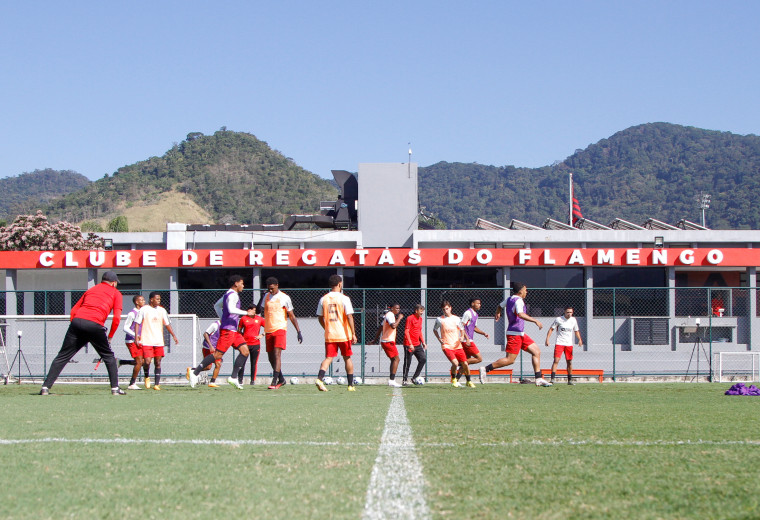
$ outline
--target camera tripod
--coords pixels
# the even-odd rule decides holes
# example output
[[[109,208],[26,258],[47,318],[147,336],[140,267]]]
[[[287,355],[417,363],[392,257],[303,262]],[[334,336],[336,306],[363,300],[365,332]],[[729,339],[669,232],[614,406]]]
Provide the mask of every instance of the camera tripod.
[[[30,378],[34,383],[34,379],[32,373],[22,349],[21,344],[22,331],[18,331],[18,349],[8,370],[8,374],[5,379],[5,384],[7,385],[11,373],[15,364],[18,360],[18,373],[17,384],[21,384],[21,362],[23,361],[27,369]]]
[[[705,348],[700,331],[700,326],[696,325],[695,327],[684,327],[684,332],[694,334],[695,336],[695,340],[687,368],[685,378],[685,380],[688,379],[691,365],[696,354],[696,374],[692,376],[692,383],[700,374],[699,362],[700,364],[700,351],[704,356],[708,363],[708,382],[712,382],[711,360]]]

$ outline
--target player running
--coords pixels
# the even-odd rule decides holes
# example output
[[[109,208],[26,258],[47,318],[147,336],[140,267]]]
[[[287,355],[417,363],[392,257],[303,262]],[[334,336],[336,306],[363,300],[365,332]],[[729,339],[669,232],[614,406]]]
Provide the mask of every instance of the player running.
[[[478,298],[472,298],[470,301],[470,307],[462,314],[462,321],[466,335],[471,341],[463,345],[464,350],[467,357],[467,363],[470,368],[474,364],[482,362],[482,357],[479,350],[474,341],[474,334],[477,333],[488,339],[489,335],[477,327],[477,323],[479,316],[479,311],[481,307],[481,300]],[[457,378],[461,377],[461,369],[457,373]],[[485,382],[480,377],[480,383],[483,384]]]
[[[577,338],[579,347],[583,348],[583,343],[577,322],[573,315],[574,311],[573,307],[569,306],[565,308],[563,316],[557,317],[548,331],[546,338],[545,345],[549,347],[549,340],[554,330],[557,329],[557,334],[554,352],[554,358],[551,370],[551,383],[555,383],[556,370],[562,354],[564,353],[567,365],[568,385],[574,385],[572,378],[573,340],[573,332]]]
[[[215,309],[220,319],[220,334],[214,352],[207,355],[196,368],[188,367],[186,376],[192,388],[198,384],[198,376],[203,369],[217,360],[221,360],[225,353],[231,347],[239,351],[239,355],[234,364],[232,374],[228,379],[228,383],[238,389],[243,389],[237,378],[238,372],[248,359],[249,351],[244,339],[238,331],[238,323],[241,316],[255,314],[251,311],[242,311],[240,302],[239,293],[244,289],[244,281],[240,275],[232,275],[229,279],[229,289],[215,304]]]
[[[144,363],[143,348],[135,342],[135,321],[141,309],[145,304],[145,298],[141,295],[135,295],[132,299],[134,307],[127,315],[123,329],[125,333],[125,343],[133,359],[134,366],[128,389],[133,390],[139,390],[140,388],[136,383],[140,371],[143,367]],[[120,360],[119,365],[128,364]]]
[[[164,326],[168,331],[176,344],[180,343],[172,328],[167,312],[160,304],[161,300],[161,294],[155,291],[149,294],[149,305],[141,307],[135,321],[136,325],[135,332],[135,342],[142,348],[144,360],[145,388],[151,388],[150,375],[150,365],[153,360],[155,368],[154,373],[155,381],[153,385],[153,390],[160,391],[161,361],[165,355],[164,346]]]
[[[347,374],[348,391],[355,391],[354,382],[354,369],[352,359],[352,350],[351,345],[357,343],[353,316],[354,312],[350,298],[342,293],[343,285],[342,277],[336,274],[330,276],[329,281],[331,291],[320,299],[316,312],[320,324],[325,330],[325,358],[321,364],[315,384],[320,391],[328,391],[323,380],[326,372],[339,352],[343,357]]]
[[[251,368],[250,385],[254,385],[257,373],[257,364],[260,352],[260,339],[263,335],[260,330],[264,324],[264,319],[257,315],[257,306],[251,306],[246,310],[250,313],[252,310],[254,315],[241,316],[238,325],[238,330],[243,336],[248,347]],[[238,380],[242,385],[245,366],[243,366],[238,374]]]
[[[502,308],[506,310],[507,320],[506,341],[506,356],[485,367],[480,367],[480,380],[485,383],[487,373],[494,369],[510,365],[514,363],[521,349],[531,354],[536,386],[552,386],[552,384],[541,377],[540,366],[540,350],[533,339],[524,332],[525,320],[534,323],[540,330],[544,327],[540,321],[529,316],[525,311],[524,299],[527,293],[527,286],[520,282],[513,282],[511,286],[513,295],[499,304],[495,314],[495,322],[501,318]]]
[[[303,337],[295,315],[290,297],[279,289],[278,278],[270,277],[265,281],[268,292],[265,296],[263,303],[266,339],[266,349],[273,372],[272,381],[268,389],[279,389],[285,382],[281,367],[281,359],[282,353],[286,348],[287,324],[288,317],[296,329],[299,344],[303,342]]]
[[[455,376],[457,369],[461,366],[463,372],[466,378],[466,386],[473,389],[475,386],[471,379],[470,371],[462,344],[471,342],[465,334],[461,319],[457,316],[452,314],[452,308],[451,304],[448,300],[444,300],[441,305],[444,314],[436,319],[433,331],[440,343],[444,354],[451,363],[451,382],[453,387],[462,387]]]
[[[413,384],[419,384],[418,379],[426,363],[427,356],[426,353],[427,346],[422,332],[424,305],[418,304],[415,308],[413,314],[407,317],[405,325],[404,344],[404,360],[402,385],[408,385],[407,381],[411,363],[412,357],[417,358],[417,366],[412,379]]]

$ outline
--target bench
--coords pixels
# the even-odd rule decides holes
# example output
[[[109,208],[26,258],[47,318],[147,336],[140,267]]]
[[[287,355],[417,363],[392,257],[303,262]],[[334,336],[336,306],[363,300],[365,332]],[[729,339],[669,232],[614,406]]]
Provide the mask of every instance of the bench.
[[[512,379],[513,369],[494,369],[488,372],[487,371],[487,376],[509,376],[509,382],[512,383]],[[477,371],[472,369],[471,368],[473,375],[477,375]]]
[[[603,382],[604,370],[584,369],[573,369],[572,372],[573,376],[598,376],[599,382],[601,383]],[[541,373],[542,377],[546,377],[551,375],[551,369],[541,369]],[[567,369],[557,369],[555,372],[556,375],[562,375],[567,376]]]

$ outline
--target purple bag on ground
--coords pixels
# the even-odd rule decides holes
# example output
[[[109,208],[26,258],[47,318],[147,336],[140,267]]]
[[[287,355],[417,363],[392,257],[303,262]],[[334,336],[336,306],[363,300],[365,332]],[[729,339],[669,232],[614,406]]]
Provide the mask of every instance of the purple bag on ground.
[[[729,389],[725,393],[725,395],[741,395],[760,396],[760,390],[754,385],[746,386],[742,383],[738,383],[734,385]]]

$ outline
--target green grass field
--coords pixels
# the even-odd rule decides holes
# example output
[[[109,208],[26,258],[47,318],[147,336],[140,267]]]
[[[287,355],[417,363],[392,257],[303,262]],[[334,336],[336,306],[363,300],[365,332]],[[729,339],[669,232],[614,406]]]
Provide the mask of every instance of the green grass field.
[[[57,385],[49,397],[37,396],[38,386],[0,386],[2,421],[0,440],[0,519],[81,518],[361,518],[393,391],[385,386],[362,386],[355,394],[335,385],[322,394],[309,384],[268,391],[264,386],[214,389],[165,386],[163,391],[134,391],[123,397],[111,397],[106,386]],[[435,385],[402,389],[403,400],[426,481],[425,498],[433,518],[760,518],[760,398],[723,396],[728,384],[603,384],[540,388],[530,385],[489,384],[472,389]],[[394,472],[404,472],[408,465],[401,451]]]

